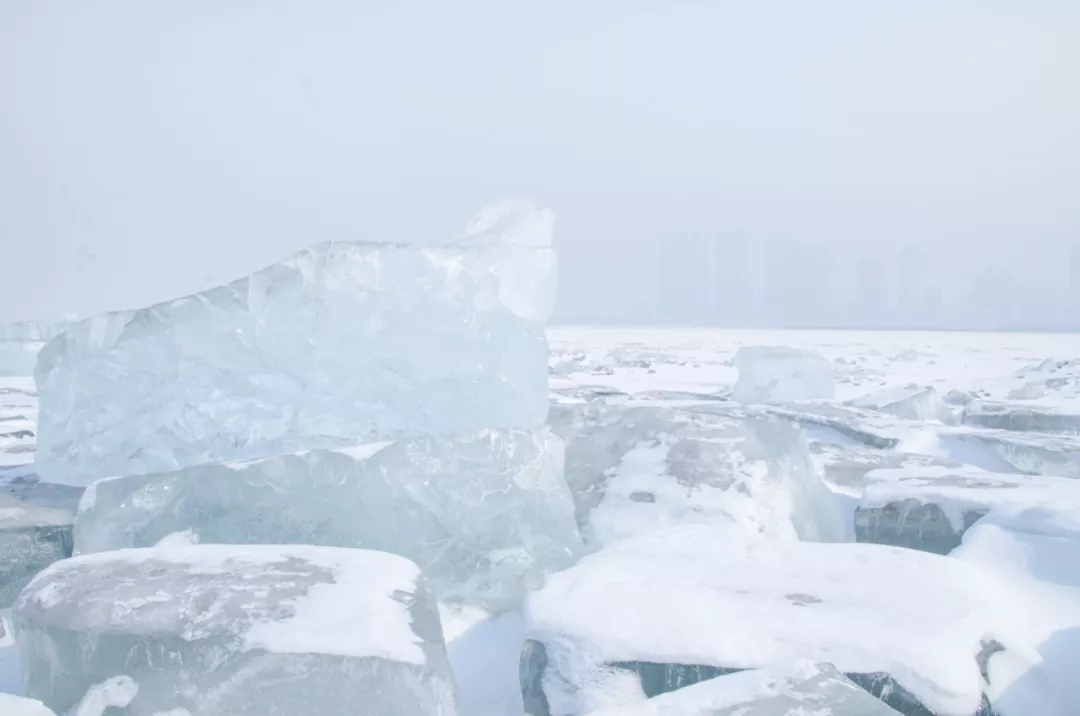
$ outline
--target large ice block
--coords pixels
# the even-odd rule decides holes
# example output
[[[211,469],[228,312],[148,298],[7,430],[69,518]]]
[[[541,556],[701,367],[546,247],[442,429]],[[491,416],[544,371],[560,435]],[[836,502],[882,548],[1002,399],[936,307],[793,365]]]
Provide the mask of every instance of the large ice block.
[[[618,706],[594,711],[591,716],[901,716],[897,712],[850,681],[829,664],[815,664],[811,662],[798,662],[793,664],[745,671],[713,678],[628,706]]]
[[[74,514],[69,511],[44,507],[17,500],[0,493],[0,610],[11,606],[18,594],[35,575],[53,563],[71,556]]]
[[[352,716],[358,713],[391,716],[454,716],[454,689],[434,599],[415,565],[403,558],[381,552],[304,546],[186,546],[128,550],[78,557],[58,563],[38,576],[19,597],[14,612],[28,695],[60,713],[78,703],[92,686],[120,676],[129,676],[138,690],[124,716],[147,716],[182,708],[197,716]]]
[[[611,545],[555,577],[526,601],[527,645],[521,665],[525,707],[535,716],[564,716],[624,705],[725,673],[806,659],[830,664],[901,713],[943,716],[974,716],[984,706],[988,688],[983,675],[999,654],[1032,665],[1037,661],[1027,632],[1010,613],[1014,607],[1003,584],[976,567],[948,557],[880,545],[801,542],[747,537],[741,531],[693,525],[658,531]]]
[[[48,708],[38,701],[0,692],[0,713],[4,716],[55,716],[52,710]]]
[[[739,349],[734,360],[739,373],[732,395],[734,400],[745,403],[782,403],[833,398],[835,389],[832,365],[824,358],[812,352],[785,346],[750,346]]]
[[[485,430],[453,437],[433,437],[333,450],[318,450],[251,461],[197,466],[174,472],[103,480],[93,484],[82,498],[76,528],[76,550],[81,553],[150,546],[171,533],[188,530],[203,543],[267,544],[292,543],[376,549],[404,555],[421,565],[442,600],[478,604],[495,609],[517,601],[528,588],[539,586],[545,573],[570,566],[581,551],[572,498],[562,475],[562,443],[547,427],[532,429]]]
[[[566,479],[573,492],[583,537],[590,546],[598,547],[660,527],[690,523],[735,523],[752,532],[787,538],[828,541],[846,538],[845,521],[832,495],[816,471],[802,434],[784,421],[659,406],[623,406],[593,403],[553,406],[549,421],[566,443]]]
[[[526,232],[528,243],[516,232],[517,220],[535,222],[527,215],[499,226],[500,234],[470,232],[460,244],[427,248],[362,242],[323,242],[231,284],[140,310],[102,315],[74,324],[42,349],[35,374],[41,400],[37,464],[42,479],[81,485],[103,477],[161,472],[196,464],[429,434],[449,434],[487,427],[528,427],[543,424],[547,414],[547,346],[544,329],[554,297],[555,253],[536,231]]]

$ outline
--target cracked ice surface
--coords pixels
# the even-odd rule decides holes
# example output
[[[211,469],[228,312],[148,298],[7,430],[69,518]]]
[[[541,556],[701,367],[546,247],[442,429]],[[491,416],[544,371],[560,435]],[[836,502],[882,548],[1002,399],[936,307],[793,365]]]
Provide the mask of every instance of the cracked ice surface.
[[[60,713],[77,704],[94,686],[122,676],[132,679],[138,690],[125,714],[144,716],[183,708],[201,716],[292,716],[303,713],[343,713],[352,709],[361,693],[370,712],[395,716],[454,716],[454,691],[435,603],[416,566],[403,558],[379,552],[304,546],[187,546],[154,549],[137,549],[77,557],[57,564],[40,574],[22,594],[14,610],[28,694]]]
[[[429,248],[360,242],[325,242],[230,284],[140,310],[100,315],[72,325],[42,349],[35,374],[40,397],[37,469],[43,480],[84,485],[103,477],[161,472],[196,464],[429,434],[449,434],[489,427],[529,427],[542,424],[548,411],[547,344],[543,328],[553,304],[555,257],[550,245],[550,212],[513,202],[492,209],[456,244]]]
[[[172,533],[188,530],[202,543],[267,544],[292,543],[377,549],[407,556],[421,566],[441,599],[499,609],[519,601],[527,588],[539,586],[545,574],[571,565],[581,550],[570,492],[563,478],[562,443],[547,427],[532,429],[485,430],[451,437],[432,437],[332,450],[316,450],[252,461],[194,466],[180,471],[102,480],[89,487],[81,503],[76,528],[76,550],[81,553],[150,546]]]

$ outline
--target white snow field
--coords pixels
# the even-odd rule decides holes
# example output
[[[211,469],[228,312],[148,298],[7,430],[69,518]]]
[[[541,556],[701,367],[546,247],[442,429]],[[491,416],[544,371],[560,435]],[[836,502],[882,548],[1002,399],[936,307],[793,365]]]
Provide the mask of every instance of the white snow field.
[[[84,319],[51,338],[39,354],[34,381],[22,351],[0,379],[0,693],[0,716],[241,716],[414,716],[808,716],[1076,716],[1080,709],[1080,413],[1080,335],[545,327],[554,299],[553,215],[531,202],[513,200],[484,209],[456,239],[428,248],[357,243],[324,243],[224,287],[145,309]],[[33,355],[44,338],[20,326],[0,331]]]

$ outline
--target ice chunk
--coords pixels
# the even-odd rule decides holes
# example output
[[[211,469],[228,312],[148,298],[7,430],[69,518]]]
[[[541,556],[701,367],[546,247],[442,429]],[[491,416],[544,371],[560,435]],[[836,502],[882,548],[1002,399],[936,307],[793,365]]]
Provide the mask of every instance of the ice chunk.
[[[74,516],[72,512],[43,507],[10,498],[0,492],[0,610],[10,607],[19,593],[36,574],[55,562],[72,555],[72,535]]]
[[[597,547],[660,527],[689,523],[735,522],[754,532],[795,539],[836,540],[845,538],[844,518],[815,469],[802,435],[783,421],[716,414],[701,411],[657,406],[615,406],[596,404],[552,407],[550,421],[566,442],[566,475],[575,499],[579,524],[587,544]]]
[[[1062,408],[1047,406],[1018,405],[1013,403],[981,400],[970,402],[964,410],[963,423],[987,428],[1017,431],[1032,431],[1073,435],[1080,435],[1080,413]]]
[[[939,422],[951,426],[958,422],[955,415],[941,396],[934,388],[915,385],[876,393],[851,402],[857,408],[882,412],[905,419],[929,422]]]
[[[385,244],[326,242],[225,286],[141,310],[101,315],[72,325],[42,349],[35,374],[41,399],[37,467],[43,480],[84,485],[102,477],[160,472],[208,462],[256,457],[377,440],[455,433],[489,427],[531,427],[544,423],[548,409],[546,321],[553,298],[554,249],[485,241],[482,245],[423,248]]]
[[[1005,430],[959,428],[942,432],[942,440],[947,444],[980,448],[1003,461],[1005,468],[1011,467],[1019,473],[1031,475],[1047,475],[1059,477],[1080,478],[1080,436],[1059,434],[1055,435],[1031,432],[1017,432]]]
[[[970,468],[925,467],[873,470],[866,475],[865,486],[855,513],[855,531],[858,540],[947,554],[960,545],[963,534],[977,521],[989,513],[1002,516],[1015,515],[1035,507],[1058,507],[1080,511],[1080,481],[1063,478],[990,473]]]
[[[109,708],[127,708],[138,694],[138,687],[132,679],[124,674],[110,678],[99,684],[92,686],[83,697],[75,711],[74,716],[103,716]]]
[[[476,603],[495,610],[519,600],[527,588],[538,586],[545,573],[570,566],[581,551],[572,498],[562,475],[562,443],[547,427],[532,429],[485,430],[453,437],[432,437],[332,450],[317,450],[245,462],[203,465],[173,472],[102,480],[89,487],[81,503],[76,528],[76,546],[79,553],[152,546],[172,533],[188,530],[202,543],[266,544],[291,543],[376,549],[404,555],[421,565],[442,600]]]
[[[20,697],[0,692],[0,713],[4,716],[55,716],[54,712],[39,701]]]
[[[784,716],[788,715],[819,716],[900,716],[896,712],[846,678],[830,665],[801,662],[787,666],[750,670],[714,678],[628,706],[608,708],[593,712],[592,716]]]
[[[973,716],[984,702],[985,683],[981,671],[989,654],[1004,650],[1020,660],[1035,660],[1031,645],[998,598],[1002,585],[980,569],[954,559],[916,551],[870,544],[829,544],[746,538],[735,530],[686,525],[613,544],[552,579],[526,603],[528,645],[523,657],[522,676],[526,707],[538,716],[586,713],[609,705],[613,694],[631,701],[727,672],[804,659],[828,663],[903,713]]]
[[[506,199],[481,210],[469,223],[463,236],[452,243],[457,247],[478,247],[484,251],[494,273],[499,279],[499,301],[519,316],[539,322],[546,322],[554,310],[555,291],[555,274],[553,270],[537,271],[538,253],[552,249],[554,214],[548,209],[526,199]]]
[[[28,694],[60,713],[74,706],[92,686],[125,675],[139,688],[125,714],[144,716],[182,708],[200,716],[289,716],[312,713],[328,716],[356,713],[359,697],[366,712],[402,716],[454,715],[454,690],[434,600],[414,564],[403,558],[380,552],[304,546],[237,546],[205,545],[157,549],[136,549],[78,557],[58,563],[38,576],[21,595],[14,611]]]
[[[781,403],[834,398],[834,380],[832,366],[826,359],[812,352],[784,346],[751,346],[741,348],[736,355],[734,361],[738,371],[738,378],[733,391],[732,399],[745,403]]]

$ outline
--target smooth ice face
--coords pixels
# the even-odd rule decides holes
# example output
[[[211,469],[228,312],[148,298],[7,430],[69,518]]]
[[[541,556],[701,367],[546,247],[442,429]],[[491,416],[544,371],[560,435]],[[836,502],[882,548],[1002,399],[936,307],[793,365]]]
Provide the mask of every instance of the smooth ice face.
[[[744,403],[782,403],[833,398],[835,389],[832,365],[824,357],[808,351],[782,346],[752,346],[739,349],[734,361],[738,371],[738,378],[733,390],[732,399]]]
[[[852,401],[852,405],[863,409],[881,412],[910,420],[938,422],[948,425],[955,425],[958,421],[956,415],[942,397],[934,388],[915,385],[876,393]]]
[[[553,406],[549,422],[566,443],[566,477],[575,498],[578,520],[587,544],[596,548],[655,529],[680,524],[737,524],[750,532],[792,539],[837,540],[846,537],[845,522],[830,491],[817,474],[801,433],[781,421],[654,406],[617,406],[595,403],[583,405]]]
[[[83,485],[103,477],[160,472],[208,462],[256,457],[377,440],[455,433],[489,427],[530,427],[544,423],[548,407],[546,322],[554,296],[555,253],[548,247],[485,240],[482,244],[426,248],[370,243],[326,242],[226,286],[140,310],[102,315],[72,325],[41,351],[35,376],[41,398],[37,466],[43,480]]]
[[[593,712],[592,716],[899,716],[898,712],[889,707],[846,678],[831,665],[802,662],[787,666],[777,666],[716,677],[631,705],[606,708]]]
[[[1018,431],[1032,431],[1073,435],[1080,435],[1080,412],[1052,406],[1034,406],[1017,403],[981,400],[977,400],[969,403],[964,409],[963,418],[964,424],[988,428]]]
[[[35,575],[53,563],[71,556],[74,514],[68,511],[38,506],[8,497],[0,493],[0,610],[11,606],[20,592]]]
[[[990,653],[1003,650],[1021,661],[1034,659],[1027,632],[1017,626],[1001,584],[978,568],[947,557],[877,545],[798,542],[748,538],[737,530],[688,525],[613,544],[553,578],[526,602],[527,636],[533,642],[523,658],[522,678],[526,704],[539,716],[536,704],[544,702],[553,716],[583,713],[610,705],[610,694],[653,694],[689,683],[686,676],[705,670],[714,674],[806,659],[830,663],[862,687],[880,694],[898,710],[917,714],[920,706],[939,716],[973,716],[981,706],[987,688],[981,672]],[[667,688],[656,688],[658,678]]]
[[[1011,468],[1017,472],[1029,475],[1046,475],[1058,477],[1080,478],[1080,436],[988,429],[974,429],[965,427],[942,432],[943,443],[972,446],[988,451],[1003,462],[1004,470]]]
[[[454,437],[417,439],[328,451],[318,450],[252,461],[198,466],[175,472],[103,480],[89,487],[81,503],[76,530],[77,551],[83,553],[153,545],[168,534],[188,530],[203,543],[267,544],[292,543],[375,549],[403,555],[419,564],[443,601],[461,601],[496,609],[519,600],[527,589],[538,586],[546,573],[570,566],[581,550],[571,495],[562,476],[562,444],[545,428],[489,430]]]
[[[326,716],[352,716],[360,703],[368,712],[393,716],[454,716],[454,685],[446,657],[435,601],[414,564],[398,556],[378,552],[302,546],[236,546],[206,545],[130,550],[78,557],[57,564],[37,577],[22,594],[13,611],[28,694],[60,713],[72,707],[93,687],[120,676],[128,676],[138,689],[124,715],[148,716],[181,708],[199,716],[293,716],[310,713]]]
[[[54,712],[39,701],[20,697],[4,693],[0,693],[0,714],[7,716],[55,716]]]

